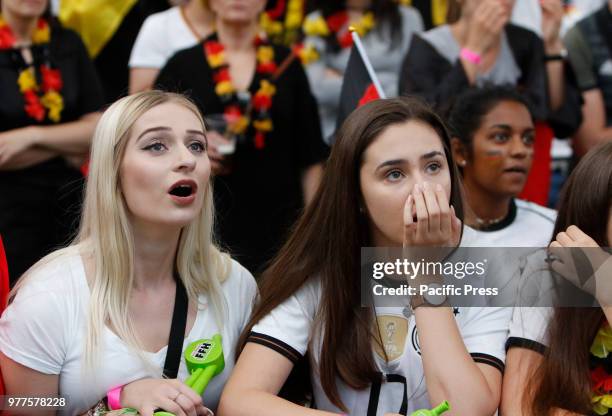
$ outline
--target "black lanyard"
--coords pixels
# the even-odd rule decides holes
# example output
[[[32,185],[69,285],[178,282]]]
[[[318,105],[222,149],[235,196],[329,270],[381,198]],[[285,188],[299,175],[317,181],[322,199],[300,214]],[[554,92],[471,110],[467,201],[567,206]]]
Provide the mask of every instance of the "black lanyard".
[[[174,308],[169,336],[167,353],[164,365],[163,375],[167,378],[173,379],[177,378],[178,370],[180,365],[182,352],[182,347],[185,335],[188,310],[188,299],[186,289],[176,269],[174,272],[174,278],[176,282],[176,290]]]

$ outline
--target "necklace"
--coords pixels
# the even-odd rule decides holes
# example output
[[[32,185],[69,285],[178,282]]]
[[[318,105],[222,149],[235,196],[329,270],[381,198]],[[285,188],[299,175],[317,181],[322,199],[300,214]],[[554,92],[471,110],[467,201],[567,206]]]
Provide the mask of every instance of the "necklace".
[[[348,11],[343,10],[330,15],[326,18],[319,14],[316,16],[312,16],[306,19],[303,26],[304,33],[309,36],[316,36],[328,38],[331,42],[336,44],[342,49],[353,46],[353,40],[350,32],[348,29],[349,25],[353,27],[360,37],[363,37],[373,29],[375,25],[375,21],[374,14],[369,11],[364,13],[362,17],[356,22],[349,22]]]
[[[244,136],[251,125],[255,131],[253,143],[254,147],[259,150],[265,148],[266,142],[266,135],[273,130],[273,125],[270,112],[272,105],[272,100],[277,88],[273,85],[271,78],[277,69],[274,53],[274,48],[264,39],[256,35],[254,42],[257,62],[256,72],[261,78],[257,92],[248,100],[241,99],[242,94],[237,91],[232,82],[228,64],[225,57],[225,48],[218,40],[217,35],[213,33],[204,43],[204,51],[207,61],[213,72],[213,81],[215,85],[215,92],[224,106],[224,114],[228,122],[228,128],[230,132],[238,136]]]
[[[25,103],[24,109],[27,115],[38,122],[44,121],[45,117],[57,124],[61,118],[61,113],[64,107],[63,98],[60,93],[63,86],[60,70],[52,68],[48,58],[48,48],[44,54],[47,58],[45,62],[36,67],[35,63],[30,64],[24,63],[20,69],[17,82]],[[10,27],[0,15],[0,50],[11,50],[15,53],[19,53],[16,48],[16,39]],[[40,45],[47,48],[50,41],[50,28],[48,23],[45,19],[39,18],[31,40],[33,45]],[[42,80],[40,85],[38,79]],[[17,59],[18,62],[24,59]]]
[[[505,219],[506,215],[503,216],[498,218],[490,219],[483,219],[476,216],[475,218],[478,228],[485,228],[499,223]]]

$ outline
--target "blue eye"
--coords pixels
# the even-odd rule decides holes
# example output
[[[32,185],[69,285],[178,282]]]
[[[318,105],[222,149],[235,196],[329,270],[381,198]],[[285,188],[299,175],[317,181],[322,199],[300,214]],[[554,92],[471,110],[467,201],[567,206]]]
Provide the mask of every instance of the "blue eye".
[[[401,171],[397,170],[390,170],[385,176],[385,178],[393,182],[398,181],[403,177],[403,173]]]
[[[442,166],[441,164],[437,162],[433,162],[433,163],[428,164],[425,169],[427,173],[436,173],[441,170]]]
[[[206,144],[200,141],[195,141],[189,144],[189,148],[193,151],[198,153],[202,153],[206,151],[207,147]]]
[[[144,147],[144,150],[152,151],[156,153],[162,152],[162,151],[166,149],[166,146],[160,142],[156,142]]]

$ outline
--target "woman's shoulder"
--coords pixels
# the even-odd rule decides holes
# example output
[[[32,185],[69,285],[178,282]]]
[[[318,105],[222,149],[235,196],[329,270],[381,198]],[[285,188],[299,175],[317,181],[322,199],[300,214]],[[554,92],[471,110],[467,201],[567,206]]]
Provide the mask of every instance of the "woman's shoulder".
[[[420,25],[421,29],[423,26],[423,22],[422,17],[419,11],[415,8],[411,6],[405,5],[400,5],[398,9],[404,25],[413,28]]]
[[[520,215],[534,221],[540,222],[544,222],[552,227],[556,221],[557,213],[554,209],[551,209],[526,200],[516,199],[515,201],[518,211],[516,216]]]
[[[163,11],[158,12],[150,15],[146,18],[143,24],[143,27],[151,29],[153,28],[162,29],[166,28],[167,25],[172,24],[178,21],[180,22],[181,16],[180,6],[175,6]]]
[[[31,267],[20,279],[15,299],[29,302],[44,303],[48,301],[57,304],[61,303],[65,306],[78,304],[88,290],[84,267],[79,252],[73,248],[69,247],[50,254]]]
[[[228,259],[228,270],[227,278],[222,282],[223,289],[227,297],[233,297],[240,296],[246,292],[249,293],[255,293],[257,289],[257,285],[253,274],[235,259]]]

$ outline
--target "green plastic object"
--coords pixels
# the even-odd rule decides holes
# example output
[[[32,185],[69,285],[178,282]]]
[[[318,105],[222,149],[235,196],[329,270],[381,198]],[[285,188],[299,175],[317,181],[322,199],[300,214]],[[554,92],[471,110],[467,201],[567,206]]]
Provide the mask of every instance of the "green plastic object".
[[[211,379],[221,373],[224,369],[225,365],[221,335],[216,334],[210,339],[202,339],[194,342],[188,345],[184,353],[184,358],[190,375],[184,383],[190,387],[199,395],[203,395]],[[156,411],[153,416],[175,416],[173,413],[162,411]],[[126,414],[136,414],[134,409],[125,408]]]
[[[411,416],[438,416],[449,410],[450,410],[450,406],[448,402],[446,401],[445,401],[433,409],[431,410],[422,409],[412,413]]]
[[[199,340],[190,344],[185,351],[184,356],[188,370],[191,376],[184,382],[189,386],[199,395],[203,394],[210,380],[222,372],[225,366],[221,335],[215,334],[212,339]]]

